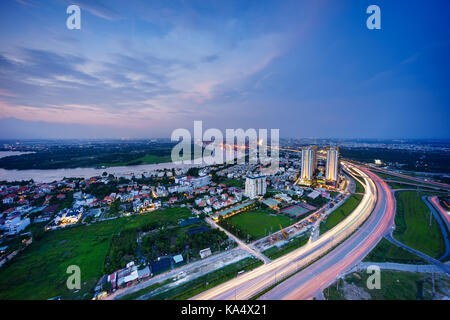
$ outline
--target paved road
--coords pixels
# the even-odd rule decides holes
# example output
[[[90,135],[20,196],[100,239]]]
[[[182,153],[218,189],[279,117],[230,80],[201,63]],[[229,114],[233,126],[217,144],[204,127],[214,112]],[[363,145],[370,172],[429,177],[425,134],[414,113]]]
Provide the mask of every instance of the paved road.
[[[413,190],[415,190],[419,189],[420,190],[430,191],[442,193],[445,193],[449,192],[445,190],[441,187],[433,185],[425,185],[421,183],[415,182],[409,182],[397,180],[388,179],[384,179],[385,182],[391,183],[395,183],[405,185],[409,185],[412,187],[416,187],[416,189]]]
[[[280,284],[270,291],[263,295],[260,299],[268,299],[272,300],[287,299],[291,300],[304,299],[311,299],[315,297],[320,297],[321,292],[349,269],[360,263],[363,258],[372,250],[383,236],[387,234],[392,227],[394,222],[395,206],[394,198],[387,184],[378,177],[367,170],[362,169],[371,179],[376,185],[378,201],[376,206],[368,220],[347,240],[324,257]]]
[[[419,251],[410,247],[409,247],[397,240],[392,237],[392,234],[388,234],[385,238],[392,243],[404,249],[417,255],[429,263],[435,265],[441,269],[450,276],[450,266],[443,263]]]
[[[224,299],[228,300],[237,299],[248,299],[274,284],[281,279],[299,270],[322,256],[354,232],[370,215],[376,204],[377,196],[375,184],[366,173],[367,172],[364,168],[365,172],[359,172],[363,177],[366,192],[361,202],[356,209],[339,224],[335,227],[321,236],[317,241],[307,243],[306,245],[283,256],[271,262],[204,292],[193,298],[201,300],[208,299]],[[370,237],[370,233],[366,236]]]
[[[439,200],[437,196],[434,196],[429,199],[431,203],[434,207],[439,213],[446,224],[447,225],[447,229],[450,230],[450,216],[449,212],[442,207],[439,202]]]
[[[356,271],[366,271],[369,266],[376,265],[383,270],[388,270],[403,271],[410,272],[431,273],[443,273],[444,271],[440,268],[434,265],[421,265],[407,264],[391,263],[387,262],[383,263],[375,262],[362,262],[351,270],[349,273]]]
[[[375,168],[371,167],[371,171],[372,170],[384,173],[389,175],[398,177],[414,181],[419,182],[423,184],[427,184],[439,187],[448,190],[450,190],[450,185],[443,183],[432,181],[427,181],[423,179],[417,178],[402,174],[383,169],[379,168]]]

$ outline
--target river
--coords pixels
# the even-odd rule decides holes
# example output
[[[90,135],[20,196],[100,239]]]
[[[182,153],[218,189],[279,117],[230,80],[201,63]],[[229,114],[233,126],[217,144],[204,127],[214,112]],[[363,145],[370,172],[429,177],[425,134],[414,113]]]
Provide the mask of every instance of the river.
[[[74,177],[87,178],[95,176],[101,176],[103,172],[119,176],[130,175],[140,176],[141,174],[153,172],[159,169],[186,168],[194,167],[199,165],[175,164],[171,162],[170,163],[148,164],[144,165],[126,166],[110,167],[102,169],[92,168],[76,168],[54,169],[50,169],[44,170],[40,169],[20,170],[8,170],[0,168],[0,181],[15,181],[28,180],[32,179],[36,182],[50,182],[62,180],[64,178]],[[23,152],[5,151],[0,151],[0,158],[15,155],[25,154]]]

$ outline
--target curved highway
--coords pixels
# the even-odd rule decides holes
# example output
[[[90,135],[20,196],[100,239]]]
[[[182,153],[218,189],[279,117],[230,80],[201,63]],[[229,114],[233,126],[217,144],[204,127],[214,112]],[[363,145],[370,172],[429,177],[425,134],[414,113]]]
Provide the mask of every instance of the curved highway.
[[[370,177],[377,187],[378,201],[373,213],[370,217],[367,222],[346,241],[324,257],[305,269],[283,282],[272,290],[262,296],[261,299],[310,299],[318,296],[324,289],[330,285],[342,274],[347,270],[358,264],[376,245],[382,237],[388,234],[394,223],[395,207],[395,202],[392,194],[389,188],[385,182],[367,170],[360,168]]]
[[[324,255],[324,257],[282,283],[262,297],[275,300],[284,298],[291,299],[311,297],[318,292],[330,281],[334,280],[337,275],[349,266],[358,261],[377,243],[382,236],[388,232],[393,223],[394,209],[394,202],[388,186],[380,179],[366,169],[346,163],[345,166],[349,166],[361,176],[364,181],[365,193],[360,203],[354,211],[335,227],[324,234],[318,239],[271,262],[204,292],[193,298],[201,300],[206,299],[223,299],[227,300],[236,299],[248,299],[309,264]],[[325,254],[353,233],[355,233],[341,245],[326,255]],[[305,285],[307,290],[300,291],[309,293],[300,295],[296,287]],[[331,261],[325,265],[324,261]],[[364,223],[370,216],[370,220]]]
[[[437,211],[441,216],[449,231],[450,229],[450,214],[440,205],[439,200],[437,196],[433,196],[429,198],[430,201]]]

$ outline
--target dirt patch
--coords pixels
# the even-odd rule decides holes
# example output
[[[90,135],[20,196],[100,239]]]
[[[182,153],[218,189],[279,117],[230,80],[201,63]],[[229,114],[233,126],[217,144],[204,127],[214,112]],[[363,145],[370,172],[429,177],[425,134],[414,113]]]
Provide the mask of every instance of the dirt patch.
[[[358,285],[348,283],[344,281],[344,283],[342,289],[343,294],[345,299],[348,300],[370,300],[371,298],[370,294],[366,292],[363,288],[356,286]]]

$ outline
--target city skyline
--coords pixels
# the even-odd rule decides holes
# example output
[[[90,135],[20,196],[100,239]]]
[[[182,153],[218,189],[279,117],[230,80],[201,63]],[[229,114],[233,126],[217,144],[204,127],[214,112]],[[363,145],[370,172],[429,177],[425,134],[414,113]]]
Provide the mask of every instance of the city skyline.
[[[407,4],[379,1],[382,14],[382,30],[369,30],[365,26],[369,1],[355,2],[310,1],[264,2],[218,2],[210,4],[195,1],[170,3],[137,1],[130,4],[120,1],[78,1],[81,11],[81,30],[66,29],[66,9],[70,2],[61,0],[44,3],[30,0],[10,1],[0,3],[2,15],[1,27],[9,32],[0,35],[0,100],[0,135],[5,138],[129,138],[168,137],[175,128],[191,128],[194,120],[202,120],[208,128],[280,128],[280,137],[393,138],[449,138],[447,100],[449,34],[444,13],[449,7],[447,3],[411,1]]]

